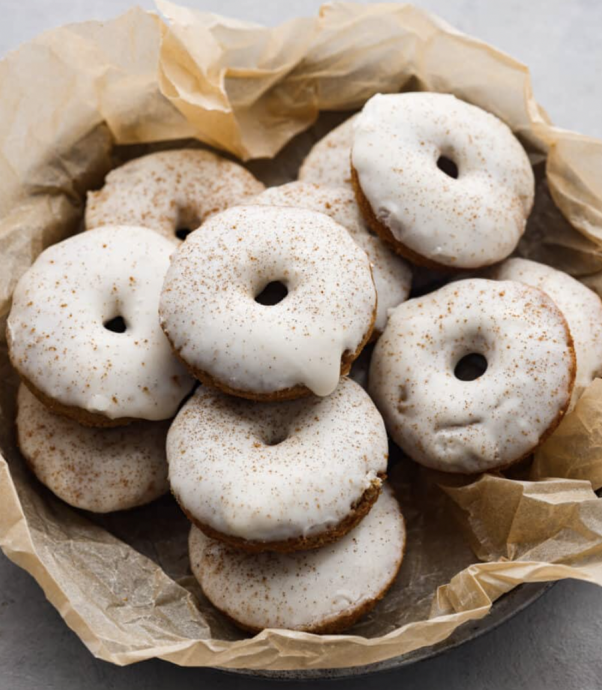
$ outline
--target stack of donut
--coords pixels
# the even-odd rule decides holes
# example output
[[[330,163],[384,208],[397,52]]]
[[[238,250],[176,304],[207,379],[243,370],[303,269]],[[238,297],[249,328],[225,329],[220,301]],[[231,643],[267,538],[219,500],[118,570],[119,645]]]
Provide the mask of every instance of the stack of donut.
[[[192,524],[189,544],[192,570],[209,600],[243,629],[286,628],[311,632],[340,632],[370,610],[395,581],[407,539],[400,507],[386,480],[389,435],[412,460],[434,469],[465,474],[502,469],[528,456],[549,435],[602,367],[602,304],[594,292],[552,268],[509,256],[516,249],[533,202],[533,173],[526,153],[506,125],[479,108],[444,94],[409,93],[372,97],[362,111],[316,144],[301,167],[299,181],[267,189],[240,165],[201,150],[166,151],[136,159],[110,172],[102,189],[87,196],[86,231],[45,250],[17,284],[7,328],[10,357],[21,378],[17,419],[18,441],[26,461],[43,484],[72,506],[103,513],[143,505],[170,489]],[[414,266],[449,276],[443,288],[409,299]]]

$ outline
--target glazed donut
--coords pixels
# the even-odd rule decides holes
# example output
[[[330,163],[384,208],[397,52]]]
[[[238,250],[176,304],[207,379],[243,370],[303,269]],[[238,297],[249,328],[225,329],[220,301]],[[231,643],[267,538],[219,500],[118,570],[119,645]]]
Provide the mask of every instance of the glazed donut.
[[[159,232],[169,239],[178,242],[191,230],[195,229],[210,216],[261,192],[265,188],[253,175],[240,165],[205,150],[184,149],[159,152],[135,159],[109,172],[102,190],[88,193],[85,218],[85,224],[88,229],[109,225],[144,226]]]
[[[209,536],[249,551],[275,550],[288,551],[320,547],[341,537],[360,521],[376,501],[387,466],[388,442],[382,418],[364,390],[350,379],[342,379],[336,390],[326,398],[310,397],[291,402],[259,403],[224,395],[201,386],[184,406],[174,421],[167,437],[167,455],[172,492],[191,521]]]
[[[350,166],[350,157],[353,138],[353,124],[359,115],[356,114],[331,131],[314,145],[300,167],[298,178],[302,181],[331,187],[352,189]]]
[[[351,190],[331,187],[321,187],[315,184],[300,182],[293,182],[281,186],[270,188],[251,200],[252,205],[289,206],[303,208],[324,213],[347,229],[353,239],[367,254],[372,266],[373,276],[378,298],[377,311],[374,328],[378,335],[385,329],[388,310],[396,306],[407,299],[410,290],[412,274],[407,262],[396,255],[377,237],[372,234],[363,219]]]
[[[38,479],[62,500],[74,507],[100,513],[129,509],[152,501],[168,491],[165,442],[169,422],[137,422],[125,427],[110,429],[98,429],[82,426],[74,421],[51,412],[22,384],[18,391],[17,435],[19,447],[27,463]]]
[[[160,305],[161,324],[175,351],[197,378],[228,393],[257,400],[293,399],[312,392],[322,396],[331,394],[371,336],[376,312],[376,295],[368,259],[344,228],[327,216],[306,209],[260,206],[243,206],[229,209],[207,221],[178,248],[165,279]],[[264,287],[281,286],[280,302],[266,306]]]
[[[383,416],[389,432],[397,444],[416,462],[437,470],[469,474],[505,467],[527,456],[554,430],[568,408],[575,378],[575,355],[571,337],[565,318],[549,296],[540,290],[517,282],[471,279],[452,283],[428,295],[407,301],[392,312],[386,329],[375,347],[370,367],[369,392]],[[470,377],[463,375],[464,365],[472,360],[483,364],[484,371],[473,371]]]
[[[492,269],[492,277],[498,280],[514,280],[539,288],[550,296],[565,316],[574,342],[576,361],[576,376],[571,407],[575,404],[584,391],[602,371],[602,302],[597,294],[567,274],[544,264],[518,258],[513,258],[507,260],[499,266]]]
[[[368,101],[354,125],[352,155],[352,179],[360,207],[371,227],[402,255],[419,265],[457,270],[484,267],[506,258],[514,249],[523,233],[534,195],[534,176],[526,153],[509,128],[494,116],[451,95],[432,93],[405,93],[375,96]]]
[[[55,411],[92,426],[113,426],[137,419],[158,420],[171,418],[194,383],[173,354],[160,328],[157,313],[160,291],[174,245],[151,230],[134,227],[105,227],[79,234],[46,249],[17,283],[7,326],[7,337],[11,361],[23,380],[42,402]]]
[[[253,633],[268,628],[288,629],[317,633],[336,633],[348,628],[359,618],[370,611],[394,582],[402,561],[406,539],[405,525],[397,501],[389,487],[385,486],[377,502],[367,517],[351,532],[337,542],[321,549],[290,554],[272,553],[249,554],[208,538],[194,526],[190,532],[189,547],[191,568],[206,597],[238,626]]]

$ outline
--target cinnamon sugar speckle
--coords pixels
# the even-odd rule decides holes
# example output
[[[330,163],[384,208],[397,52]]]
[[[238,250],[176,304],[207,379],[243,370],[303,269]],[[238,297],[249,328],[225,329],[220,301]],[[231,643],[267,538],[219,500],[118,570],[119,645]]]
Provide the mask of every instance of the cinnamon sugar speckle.
[[[21,385],[18,395],[17,429],[20,449],[37,478],[57,495],[72,506],[101,513],[127,509],[150,502],[168,490],[166,457],[164,449],[169,422],[138,422],[127,426],[110,429],[96,429],[82,426],[76,422],[50,412],[25,386]]]
[[[355,122],[351,158],[365,202],[361,205],[375,230],[395,244],[400,253],[411,254],[416,261],[458,269],[477,268],[500,261],[512,252],[523,233],[534,195],[534,175],[526,153],[509,128],[492,114],[447,94],[431,93],[405,93],[374,96],[368,101]],[[453,160],[459,173],[454,180],[436,165],[441,156]]]
[[[178,414],[168,435],[167,450],[172,488],[184,508],[196,521],[224,534],[248,540],[275,541],[315,535],[332,528],[348,516],[353,506],[386,470],[388,449],[387,439],[382,419],[367,394],[351,380],[343,379],[334,393],[325,398],[311,397],[289,402],[257,403],[231,397],[203,387],[199,388]],[[194,480],[199,473],[203,476],[203,483]]]
[[[209,217],[262,191],[264,187],[253,175],[240,165],[208,151],[186,149],[154,153],[133,160],[110,172],[101,191],[88,193],[86,212],[86,227],[90,229],[106,225],[144,226],[159,232],[174,242],[181,242],[176,235],[176,229],[183,227],[194,230]]]
[[[7,336],[11,360],[21,375],[50,400],[73,410],[74,417],[81,410],[112,419],[126,418],[163,419],[171,417],[194,383],[174,356],[158,322],[157,314],[160,291],[174,245],[146,228],[104,227],[76,235],[45,250],[21,278],[15,290],[7,327]],[[127,325],[124,333],[117,333],[107,329],[104,324],[120,315]]]
[[[305,208],[326,214],[346,229],[357,244],[365,251],[372,266],[374,280],[378,297],[377,313],[375,323],[375,330],[380,333],[385,329],[388,311],[407,299],[410,289],[412,273],[408,263],[397,255],[369,230],[357,205],[353,191],[347,188],[336,188],[298,181],[271,188],[254,198],[248,203],[260,205],[287,206]]]
[[[359,115],[354,115],[320,139],[313,147],[305,159],[299,171],[299,177],[301,181],[338,188],[345,188],[352,190],[350,170],[350,155],[353,136],[353,125]]]
[[[342,358],[347,352],[354,353],[370,334],[376,308],[376,295],[368,258],[341,226],[323,214],[304,209],[254,206],[239,206],[215,216],[189,236],[174,255],[166,277],[160,303],[161,323],[176,352],[194,370],[206,373],[224,387],[268,395],[303,383],[319,396],[333,392],[339,378]],[[255,301],[255,297],[269,282],[281,281],[288,290],[286,297],[276,305],[266,306]],[[258,261],[249,261],[249,256],[257,257]]]
[[[453,283],[418,300],[410,300],[393,311],[386,329],[375,348],[370,369],[369,390],[393,438],[414,460],[434,469],[471,474],[505,466],[529,454],[558,423],[568,407],[575,376],[575,361],[572,340],[564,317],[552,300],[542,291],[517,282],[471,279]],[[481,354],[487,362],[487,370],[475,380],[465,381],[458,379],[454,372],[456,364],[467,354]]]
[[[269,627],[313,631],[349,625],[360,615],[368,610],[393,582],[402,560],[406,534],[399,507],[389,487],[385,486],[373,509],[354,530],[335,543],[322,548],[290,554],[266,553],[250,555],[208,538],[195,528],[191,531],[189,544],[191,567],[205,594],[220,609],[241,625],[256,631]]]

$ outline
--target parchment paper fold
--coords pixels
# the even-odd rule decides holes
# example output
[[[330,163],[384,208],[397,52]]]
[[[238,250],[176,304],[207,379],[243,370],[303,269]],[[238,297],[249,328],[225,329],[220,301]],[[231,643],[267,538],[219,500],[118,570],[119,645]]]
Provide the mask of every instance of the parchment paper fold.
[[[134,9],[112,21],[79,24],[48,31],[0,61],[0,327],[3,331],[14,284],[43,248],[78,230],[86,190],[97,186],[114,163],[160,146],[210,144],[244,160],[269,184],[290,180],[312,141],[340,118],[319,111],[358,109],[373,93],[421,89],[451,92],[496,114],[510,125],[530,153],[538,176],[536,205],[519,253],[569,271],[602,292],[602,142],[554,127],[533,97],[527,68],[489,45],[462,34],[435,17],[409,5],[325,4],[317,18],[295,20],[271,29],[159,2],[160,16]],[[380,661],[445,640],[461,623],[485,616],[495,600],[518,584],[574,577],[602,585],[602,504],[593,491],[602,486],[602,381],[597,380],[532,461],[509,476],[493,474],[460,480],[425,473],[402,456],[394,459],[391,474],[408,522],[409,544],[401,575],[388,596],[347,635],[322,636],[270,630],[247,639],[208,605],[189,574],[186,552],[187,522],[169,498],[131,512],[98,518],[76,512],[52,496],[29,475],[16,448],[13,430],[15,382],[2,340],[0,349],[0,542],[5,554],[35,577],[65,620],[96,656],[121,665],[157,656],[182,665],[274,670],[345,667]]]

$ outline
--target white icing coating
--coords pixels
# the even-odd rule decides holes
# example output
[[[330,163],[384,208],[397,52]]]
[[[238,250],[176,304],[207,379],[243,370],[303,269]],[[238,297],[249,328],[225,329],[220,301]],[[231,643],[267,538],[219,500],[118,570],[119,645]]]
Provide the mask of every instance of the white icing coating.
[[[105,227],[79,234],[46,249],[22,277],[15,290],[7,327],[9,350],[13,365],[38,391],[61,404],[115,419],[128,417],[152,420],[166,419],[174,415],[180,402],[192,387],[192,380],[172,353],[168,342],[161,330],[157,313],[160,290],[175,245],[153,231],[134,227]],[[122,316],[128,329],[123,333],[108,331],[103,324],[117,316]]]
[[[451,95],[432,93],[406,93],[375,96],[368,101],[354,125],[352,160],[362,191],[378,221],[388,229],[396,242],[423,258],[440,265],[466,269],[482,267],[501,260],[513,251],[525,229],[525,222],[533,203],[534,177],[527,155],[508,127],[494,116]],[[451,177],[436,166],[440,155],[451,159],[458,167],[458,179]]]
[[[541,289],[549,295],[564,314],[574,341],[577,369],[575,384],[572,399],[574,405],[583,392],[602,371],[602,301],[593,291],[567,274],[544,264],[520,258],[512,258],[495,268],[493,274],[496,279],[519,281]]]
[[[189,543],[191,568],[208,599],[236,622],[250,629],[280,628],[308,631],[318,630],[342,617],[360,613],[382,595],[395,578],[403,557],[406,535],[404,523],[398,504],[389,487],[385,485],[374,507],[357,527],[337,542],[319,549],[288,554],[275,553],[247,554],[206,537],[199,529],[192,527]]]
[[[221,533],[247,540],[269,542],[315,536],[335,527],[350,514],[353,506],[373,484],[381,484],[378,475],[386,473],[388,452],[387,436],[381,416],[365,391],[351,380],[343,378],[335,391],[326,398],[310,397],[293,401],[260,403],[232,397],[201,386],[179,412],[170,429],[167,440],[167,454],[171,487],[183,507],[196,521]]]
[[[342,353],[355,353],[370,330],[375,308],[376,295],[368,259],[343,227],[323,214],[304,209],[261,206],[240,206],[214,216],[188,237],[175,254],[165,280],[160,305],[161,324],[179,355],[195,370],[204,372],[231,389],[266,396],[302,384],[318,395],[329,395],[339,382]],[[285,299],[273,306],[258,304],[254,298],[272,281],[281,281],[289,289]]]
[[[204,150],[183,149],[154,153],[133,160],[108,173],[102,190],[88,193],[85,222],[88,229],[108,225],[144,226],[157,231],[174,241],[179,241],[175,234],[177,229],[183,227],[195,229],[210,216],[260,193],[264,187],[253,175],[240,165]]]
[[[406,300],[409,294],[412,276],[408,263],[398,256],[370,231],[357,205],[353,191],[349,189],[320,186],[310,183],[296,181],[280,186],[270,188],[251,200],[252,205],[290,206],[308,209],[324,213],[346,228],[354,240],[367,254],[372,266],[373,275],[378,297],[377,313],[375,323],[375,331],[382,332],[386,325],[388,310]]]
[[[17,430],[19,448],[38,479],[56,495],[74,507],[101,513],[127,509],[148,503],[168,491],[165,442],[169,422],[137,422],[127,426],[107,429],[85,427],[72,420],[52,413],[22,384],[18,394]]]
[[[370,368],[369,390],[394,440],[414,460],[429,467],[450,472],[475,473],[505,466],[525,456],[539,444],[541,437],[559,421],[569,402],[574,378],[574,353],[565,319],[550,297],[538,289],[517,282],[471,279],[452,283],[428,295],[410,300],[392,311],[386,330],[375,347]],[[482,354],[487,361],[487,371],[473,381],[461,381],[453,374],[457,363],[470,353]]]
[[[344,187],[352,190],[350,164],[350,157],[353,138],[353,124],[359,115],[356,114],[331,131],[314,145],[300,167],[298,177],[301,181],[339,188]]]

